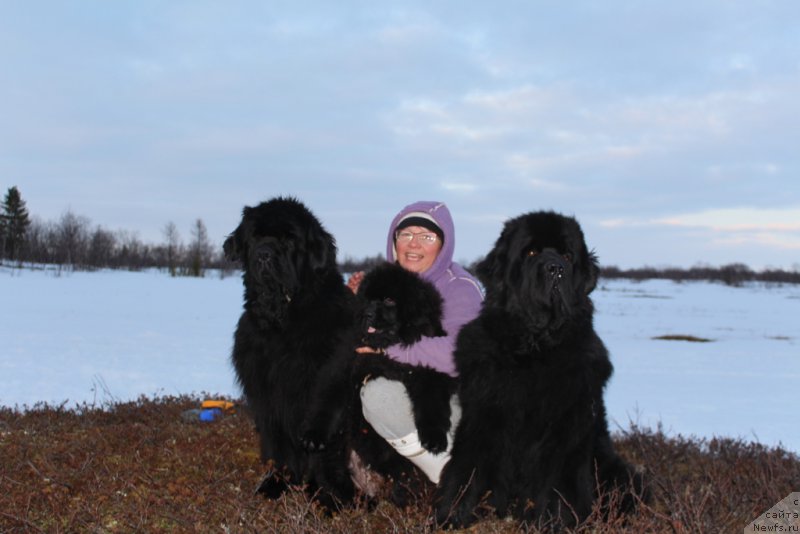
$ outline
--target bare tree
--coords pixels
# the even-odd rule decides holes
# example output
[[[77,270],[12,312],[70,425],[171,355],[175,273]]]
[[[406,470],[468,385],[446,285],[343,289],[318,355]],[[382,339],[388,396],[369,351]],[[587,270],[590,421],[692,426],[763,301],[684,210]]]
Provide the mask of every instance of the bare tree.
[[[177,268],[182,256],[182,248],[183,248],[177,226],[172,221],[168,222],[163,231],[166,242],[165,250],[166,254],[166,260],[170,275],[174,277],[177,275]]]
[[[117,246],[117,240],[113,233],[106,230],[98,226],[92,235],[89,242],[87,259],[87,263],[93,267],[108,267],[112,266]]]
[[[25,259],[37,263],[50,263],[53,261],[52,254],[47,240],[48,228],[52,223],[44,222],[39,218],[34,216],[28,229],[26,240],[27,241]]]
[[[201,219],[197,219],[192,229],[192,241],[189,247],[189,272],[190,276],[203,277],[206,268],[211,261],[213,253],[205,225]]]
[[[135,232],[125,231],[117,231],[118,248],[116,261],[119,266],[127,268],[131,270],[138,270],[148,266],[153,263],[150,257],[150,250],[149,246],[143,243]]]
[[[86,255],[88,247],[90,220],[86,217],[76,215],[70,211],[68,211],[62,215],[60,222],[56,228],[56,259],[57,263],[73,266],[80,266],[86,264]]]

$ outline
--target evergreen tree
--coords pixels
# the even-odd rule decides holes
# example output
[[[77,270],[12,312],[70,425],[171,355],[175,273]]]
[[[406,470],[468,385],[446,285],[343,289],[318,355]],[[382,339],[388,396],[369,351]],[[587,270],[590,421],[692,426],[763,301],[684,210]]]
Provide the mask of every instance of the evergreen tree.
[[[2,206],[2,214],[0,214],[0,244],[3,246],[0,250],[0,255],[15,260],[20,259],[21,252],[25,243],[26,233],[31,223],[25,203],[20,194],[19,189],[15,186],[9,189],[6,194]]]

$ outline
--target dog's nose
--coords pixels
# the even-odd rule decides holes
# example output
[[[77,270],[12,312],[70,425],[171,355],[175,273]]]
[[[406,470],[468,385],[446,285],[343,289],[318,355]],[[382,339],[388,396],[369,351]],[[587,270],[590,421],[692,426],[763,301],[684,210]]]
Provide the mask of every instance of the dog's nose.
[[[553,277],[561,278],[564,273],[564,267],[560,263],[554,262],[549,262],[545,267],[548,274]]]

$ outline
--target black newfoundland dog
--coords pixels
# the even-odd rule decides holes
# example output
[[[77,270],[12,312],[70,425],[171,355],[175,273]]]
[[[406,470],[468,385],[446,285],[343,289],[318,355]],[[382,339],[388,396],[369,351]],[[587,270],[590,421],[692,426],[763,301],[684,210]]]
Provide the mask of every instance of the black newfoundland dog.
[[[337,270],[335,241],[318,220],[301,202],[291,198],[278,197],[253,207],[244,207],[241,223],[224,243],[225,254],[231,260],[240,261],[243,267],[244,311],[236,328],[232,359],[236,374],[259,433],[261,458],[270,468],[258,491],[271,498],[279,497],[289,484],[302,485],[324,505],[329,507],[351,500],[354,493],[344,449],[332,447],[324,452],[310,454],[301,442],[299,429],[309,409],[319,373],[342,345],[350,342],[357,309],[354,296]]]
[[[412,401],[414,416],[422,444],[434,452],[446,449],[450,418],[450,398],[455,390],[455,379],[430,368],[400,363],[381,354],[357,354],[355,347],[366,346],[379,350],[395,344],[412,345],[424,336],[433,337],[446,335],[441,325],[442,299],[433,285],[396,264],[384,263],[367,273],[358,288],[356,321],[350,341],[341,345],[335,356],[321,372],[313,400],[301,432],[304,445],[311,451],[323,451],[343,440],[369,470],[389,478],[394,484],[392,497],[396,504],[405,505],[409,496],[407,490],[417,486],[417,480],[411,476],[417,470],[411,462],[397,454],[384,439],[377,435],[363,418],[359,393],[361,385],[369,379],[381,376],[404,384]]]
[[[605,497],[612,488],[623,492],[616,502],[629,510],[644,491],[641,476],[615,453],[608,431],[603,395],[604,387],[613,370],[606,349],[593,327],[593,305],[589,297],[597,282],[598,268],[595,256],[588,251],[577,220],[551,212],[530,212],[507,222],[493,249],[476,268],[487,294],[481,314],[460,331],[455,356],[459,377],[459,394],[463,415],[456,431],[451,460],[445,467],[435,498],[437,523],[461,526],[471,523],[489,507],[502,517],[509,514],[529,524],[548,524],[560,529],[588,517],[596,498]]]
[[[441,324],[443,302],[438,290],[429,282],[396,264],[386,263],[375,268],[364,277],[358,291],[358,295],[365,307],[363,329],[366,333],[359,344],[382,350],[396,343],[407,346],[418,342],[423,337],[435,337],[447,335]],[[434,453],[443,452],[447,446],[447,434],[450,428],[450,399],[456,388],[456,381],[448,375],[427,367],[400,363],[385,356],[370,356],[361,354],[356,357],[354,369],[356,378],[360,383],[369,378],[379,376],[402,382],[408,391],[412,404],[415,423],[423,447]]]

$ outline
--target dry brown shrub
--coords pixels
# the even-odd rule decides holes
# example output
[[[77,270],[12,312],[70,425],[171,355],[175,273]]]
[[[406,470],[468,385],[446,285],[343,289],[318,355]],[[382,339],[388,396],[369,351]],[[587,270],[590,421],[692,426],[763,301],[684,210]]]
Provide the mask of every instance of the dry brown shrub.
[[[147,399],[101,407],[82,406],[74,410],[41,405],[22,412],[0,407],[0,533],[61,532],[119,533],[124,532],[314,533],[435,532],[429,521],[429,492],[420,495],[416,504],[402,511],[385,501],[371,508],[361,505],[328,517],[300,491],[293,491],[277,501],[267,501],[252,493],[263,473],[257,454],[257,439],[248,417],[240,411],[211,423],[184,423],[180,414],[199,405],[197,397]],[[645,466],[654,499],[633,516],[603,516],[599,509],[573,533],[647,532],[736,532],[790,493],[800,489],[800,459],[786,451],[740,441],[722,439],[702,440],[665,436],[662,432],[636,429],[616,437],[616,445],[627,460]],[[477,533],[539,532],[537,528],[502,519],[480,521],[467,531]]]

